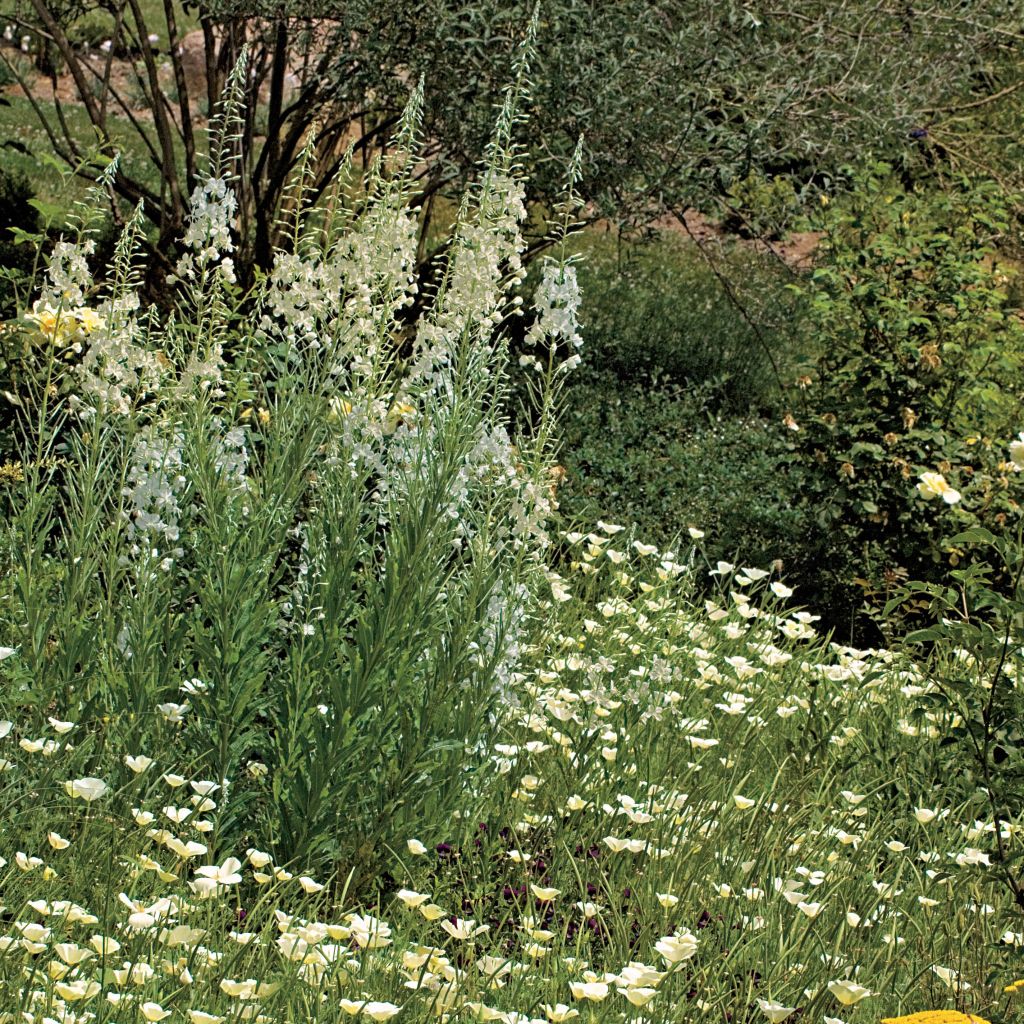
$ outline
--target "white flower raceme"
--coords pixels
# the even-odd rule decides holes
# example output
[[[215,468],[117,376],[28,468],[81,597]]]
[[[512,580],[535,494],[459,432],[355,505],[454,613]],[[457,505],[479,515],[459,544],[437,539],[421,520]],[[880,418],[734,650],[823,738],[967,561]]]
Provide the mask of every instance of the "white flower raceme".
[[[923,472],[920,477],[917,488],[922,497],[928,500],[940,498],[948,504],[955,504],[961,500],[961,494],[949,485],[942,474],[933,472]]]
[[[534,299],[537,317],[525,336],[525,343],[536,346],[545,361],[560,351],[562,361],[558,368],[565,371],[575,368],[581,362],[577,351],[584,343],[579,332],[578,313],[582,300],[575,267],[570,263],[548,261],[545,266]],[[536,365],[542,364],[534,358]]]

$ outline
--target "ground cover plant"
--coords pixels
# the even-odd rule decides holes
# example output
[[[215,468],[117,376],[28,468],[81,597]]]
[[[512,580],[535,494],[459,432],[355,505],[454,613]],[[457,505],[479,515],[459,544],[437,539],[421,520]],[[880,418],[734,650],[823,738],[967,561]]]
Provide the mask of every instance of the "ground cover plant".
[[[655,543],[612,521],[567,531],[557,521],[556,423],[582,348],[578,274],[565,238],[578,202],[573,161],[530,312],[522,313],[524,192],[516,145],[527,70],[521,56],[478,178],[464,198],[431,295],[418,297],[414,178],[422,92],[414,90],[387,161],[339,183],[325,202],[289,220],[290,243],[253,290],[240,291],[233,264],[234,150],[245,62],[219,114],[207,174],[193,192],[170,314],[140,305],[142,210],[129,219],[102,283],[91,279],[89,223],[57,243],[33,304],[5,328],[5,340],[41,372],[19,375],[20,461],[5,463],[0,630],[0,1016],[13,1024],[334,1020],[571,1021],[857,1022],[941,1008],[997,1023],[1013,1019],[1024,987],[1020,804],[1021,538],[969,535],[957,542],[995,547],[1002,569],[986,577],[978,562],[949,590],[922,589],[938,621],[905,652],[836,645],[775,568],[706,558],[712,528],[693,522],[675,543]],[[906,487],[928,517],[952,516],[960,495],[923,465]],[[1024,440],[1003,439],[1009,488],[1024,465]],[[530,413],[509,420],[513,375]]]

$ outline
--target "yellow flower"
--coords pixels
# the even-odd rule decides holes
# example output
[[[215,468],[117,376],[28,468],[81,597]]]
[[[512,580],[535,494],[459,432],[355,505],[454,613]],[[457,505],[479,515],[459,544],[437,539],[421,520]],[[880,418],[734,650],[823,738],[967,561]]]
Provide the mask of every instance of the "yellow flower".
[[[104,322],[102,317],[95,311],[84,307],[74,312],[83,330],[87,333],[91,333],[101,327]]]
[[[396,402],[389,410],[387,416],[386,425],[389,430],[393,430],[408,417],[411,417],[415,410],[413,406],[405,402]]]
[[[0,482],[15,483],[21,483],[24,479],[24,472],[22,463],[19,461],[14,462],[6,462],[0,465]]]
[[[928,500],[940,497],[948,504],[952,505],[960,501],[961,494],[950,486],[941,473],[925,472],[920,475],[920,481],[917,488],[922,497]]]
[[[352,413],[353,407],[351,402],[341,397],[336,397],[329,400],[327,418],[328,422],[335,423],[339,422],[343,417],[347,417]]]

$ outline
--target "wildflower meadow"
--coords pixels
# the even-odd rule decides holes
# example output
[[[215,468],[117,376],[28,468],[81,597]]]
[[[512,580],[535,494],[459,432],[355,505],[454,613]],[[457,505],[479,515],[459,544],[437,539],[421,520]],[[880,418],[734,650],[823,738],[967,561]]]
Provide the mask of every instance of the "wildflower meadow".
[[[546,218],[547,245],[527,291],[525,173],[520,159],[529,72],[519,57],[478,176],[460,200],[426,286],[416,274],[424,86],[413,89],[385,156],[364,166],[350,153],[330,187],[308,203],[310,147],[285,191],[283,244],[270,269],[243,290],[234,264],[238,187],[232,146],[243,122],[244,59],[211,126],[208,170],[192,192],[168,309],[144,303],[143,207],[124,220],[104,274],[93,274],[96,233],[85,201],[4,335],[40,372],[19,391],[19,450],[4,466],[7,515],[0,544],[0,1016],[1,1024],[289,1024],[311,1021],[693,1024],[867,1024],[913,1014],[910,1024],[1009,1023],[1024,1007],[1022,544],[1012,517],[1001,534],[965,520],[958,545],[982,552],[946,584],[914,583],[892,603],[917,601],[914,630],[892,647],[857,648],[835,641],[774,561],[744,566],[709,555],[715,525],[694,521],[657,546],[631,524],[559,517],[559,429],[587,343],[575,249],[580,149]],[[912,467],[904,495],[921,521],[959,515],[968,490],[937,463]],[[1024,439],[998,439],[1005,493],[1020,495]]]

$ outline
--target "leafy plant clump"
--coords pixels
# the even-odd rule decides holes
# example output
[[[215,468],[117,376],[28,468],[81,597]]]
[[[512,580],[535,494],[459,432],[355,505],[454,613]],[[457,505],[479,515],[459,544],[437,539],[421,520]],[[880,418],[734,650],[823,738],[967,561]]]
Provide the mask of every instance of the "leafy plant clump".
[[[937,580],[965,556],[952,537],[974,524],[999,530],[1018,506],[1008,486],[1010,466],[1000,452],[1021,417],[1024,325],[1007,303],[1010,270],[1000,263],[995,244],[1009,228],[1008,200],[991,184],[961,181],[942,192],[904,189],[883,164],[855,175],[847,196],[831,205],[824,195],[820,224],[823,234],[819,265],[803,289],[811,320],[823,340],[822,355],[804,381],[792,408],[799,429],[789,434],[789,467],[818,467],[807,478],[805,501],[837,543],[825,569],[832,579],[835,600],[880,619],[883,605],[909,579]],[[915,483],[924,472],[942,475],[961,498],[942,521],[925,514]]]
[[[506,346],[498,326],[517,308],[512,293],[521,276],[523,202],[513,139],[522,70],[497,124],[487,164],[466,196],[428,310],[411,326],[403,314],[415,297],[416,224],[411,205],[422,94],[415,92],[396,135],[394,159],[374,168],[352,207],[341,195],[292,218],[290,243],[259,287],[243,295],[236,286],[233,261],[236,203],[230,142],[239,114],[238,89],[219,117],[209,175],[192,196],[174,314],[164,319],[139,304],[141,208],[128,223],[103,287],[95,288],[88,267],[93,244],[86,229],[56,245],[40,295],[11,330],[35,355],[38,371],[22,403],[30,422],[7,532],[11,563],[5,611],[20,656],[6,665],[10,693],[19,707],[58,705],[81,721],[113,720],[120,743],[138,736],[191,751],[191,767],[233,793],[212,827],[214,844],[257,838],[279,858],[347,864],[361,880],[371,876],[384,842],[429,807],[442,814],[483,768],[479,750],[518,663],[547,540],[551,423],[562,378],[576,360],[574,277],[566,261],[549,262],[528,339],[537,355],[535,434],[512,437],[506,417]],[[304,177],[294,182],[295,210],[303,210]]]

